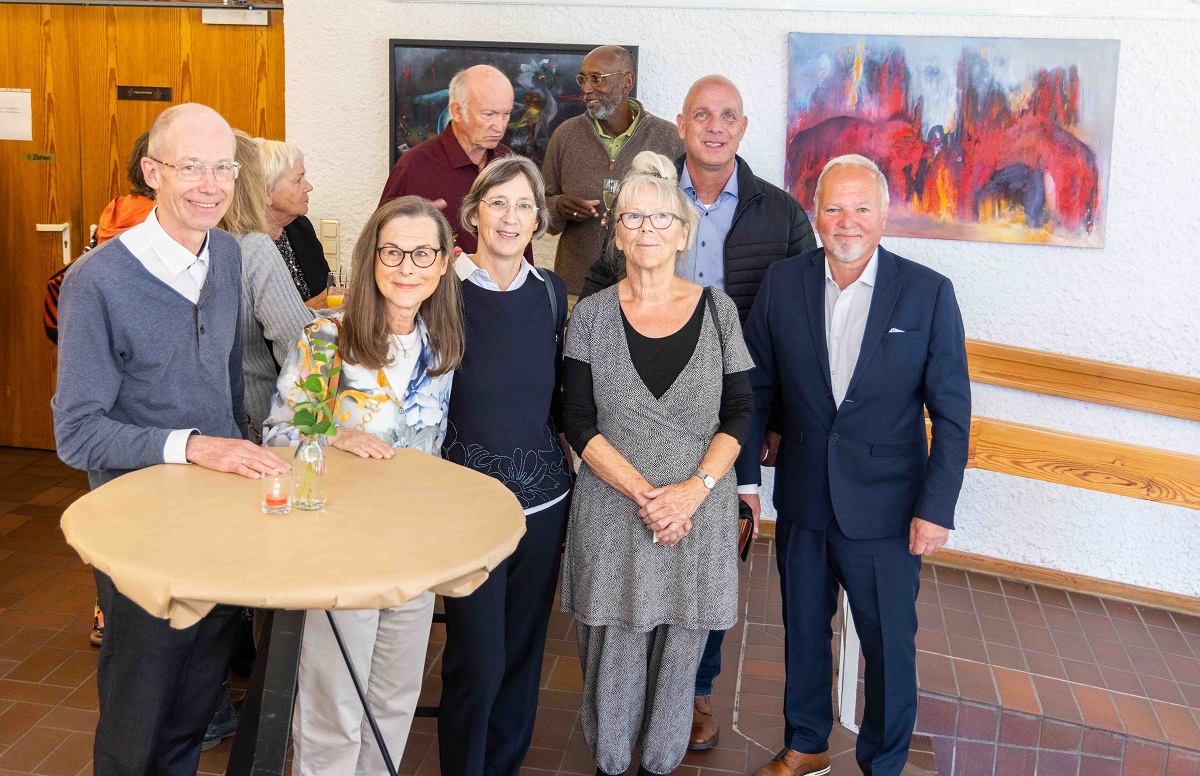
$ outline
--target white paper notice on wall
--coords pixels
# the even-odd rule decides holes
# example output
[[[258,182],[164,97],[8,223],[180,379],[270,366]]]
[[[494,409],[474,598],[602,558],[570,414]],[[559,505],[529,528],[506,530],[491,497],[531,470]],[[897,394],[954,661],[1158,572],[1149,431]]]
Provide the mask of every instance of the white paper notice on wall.
[[[20,140],[29,141],[33,139],[32,126],[31,89],[0,88],[0,140]]]

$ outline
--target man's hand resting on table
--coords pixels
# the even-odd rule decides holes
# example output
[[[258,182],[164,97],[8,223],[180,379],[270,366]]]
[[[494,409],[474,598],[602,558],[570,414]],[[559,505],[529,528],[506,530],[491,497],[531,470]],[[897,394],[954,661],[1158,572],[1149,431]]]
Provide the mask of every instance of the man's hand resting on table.
[[[290,464],[275,453],[246,440],[206,436],[194,434],[188,438],[185,449],[185,455],[188,462],[210,470],[235,473],[248,478],[257,479],[265,472],[283,472],[291,470]]]

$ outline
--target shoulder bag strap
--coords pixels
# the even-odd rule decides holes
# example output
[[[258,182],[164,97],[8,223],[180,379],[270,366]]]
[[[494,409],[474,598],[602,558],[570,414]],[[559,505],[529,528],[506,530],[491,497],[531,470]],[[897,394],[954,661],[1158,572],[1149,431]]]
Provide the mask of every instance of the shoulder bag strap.
[[[549,276],[541,278],[545,285],[548,296],[552,317],[552,324],[555,334],[555,342],[557,344],[561,335],[557,322],[558,309],[555,290]]]

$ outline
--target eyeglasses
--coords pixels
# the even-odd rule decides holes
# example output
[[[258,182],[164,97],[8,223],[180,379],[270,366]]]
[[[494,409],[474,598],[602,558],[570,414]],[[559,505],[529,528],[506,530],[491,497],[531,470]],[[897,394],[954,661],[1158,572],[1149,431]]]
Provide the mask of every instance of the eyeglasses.
[[[202,180],[207,170],[212,170],[216,181],[227,182],[235,180],[238,176],[241,164],[237,162],[224,161],[211,165],[206,165],[194,160],[187,160],[174,164],[163,161],[153,157],[146,157],[157,163],[174,169],[179,180],[186,182],[196,182]]]
[[[376,254],[381,262],[387,267],[397,267],[401,266],[405,258],[409,258],[415,267],[422,268],[427,268],[433,265],[441,251],[428,246],[421,246],[409,251],[404,250],[392,245],[386,245],[376,248]]]
[[[660,230],[669,228],[674,221],[683,219],[673,213],[659,212],[647,214],[632,212],[627,212],[619,215],[619,219],[626,228],[633,230],[640,228],[644,220],[648,220],[653,228]]]
[[[715,115],[705,110],[697,110],[688,117],[689,121],[697,123],[708,124]],[[732,125],[741,120],[741,117],[730,111],[727,110],[719,114],[719,118],[722,123],[726,125]]]
[[[598,87],[602,85],[604,79],[616,75],[624,75],[630,71],[614,71],[616,72],[602,74],[598,73],[592,73],[586,74],[580,73],[575,76],[576,83],[581,86],[586,82],[590,84],[594,87]]]
[[[514,209],[519,217],[526,218],[531,218],[537,215],[538,209],[533,203],[526,201],[522,201],[512,204],[505,200],[500,198],[489,200],[482,201],[496,217],[503,217],[508,210]]]

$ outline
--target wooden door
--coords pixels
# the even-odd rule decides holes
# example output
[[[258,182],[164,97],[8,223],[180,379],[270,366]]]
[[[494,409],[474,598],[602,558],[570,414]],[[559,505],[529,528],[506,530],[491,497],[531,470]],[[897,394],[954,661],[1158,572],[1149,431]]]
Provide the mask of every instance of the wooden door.
[[[46,279],[63,265],[60,234],[36,231],[35,224],[70,223],[73,257],[81,253],[90,228],[112,197],[129,193],[125,164],[132,143],[164,108],[183,102],[200,101],[220,111],[233,125],[255,135],[284,138],[282,13],[271,12],[269,27],[202,25],[200,9],[5,4],[0,29],[0,87],[32,89],[34,121],[33,142],[0,140],[0,276],[9,287],[0,315],[0,446],[54,448],[49,402],[54,390],[56,351],[42,332],[42,312]],[[117,100],[117,86],[170,86],[172,102]],[[23,154],[53,155],[53,161],[25,162]]]
[[[53,395],[56,351],[43,332],[42,311],[46,280],[64,265],[61,234],[36,231],[36,224],[69,224],[72,256],[80,252],[83,225],[80,165],[80,119],[76,88],[78,65],[76,8],[68,6],[5,5],[0,30],[0,86],[32,90],[33,141],[0,140],[0,278],[5,288],[0,311],[0,445],[53,448],[53,440],[49,399]],[[26,161],[28,153],[39,160]]]

